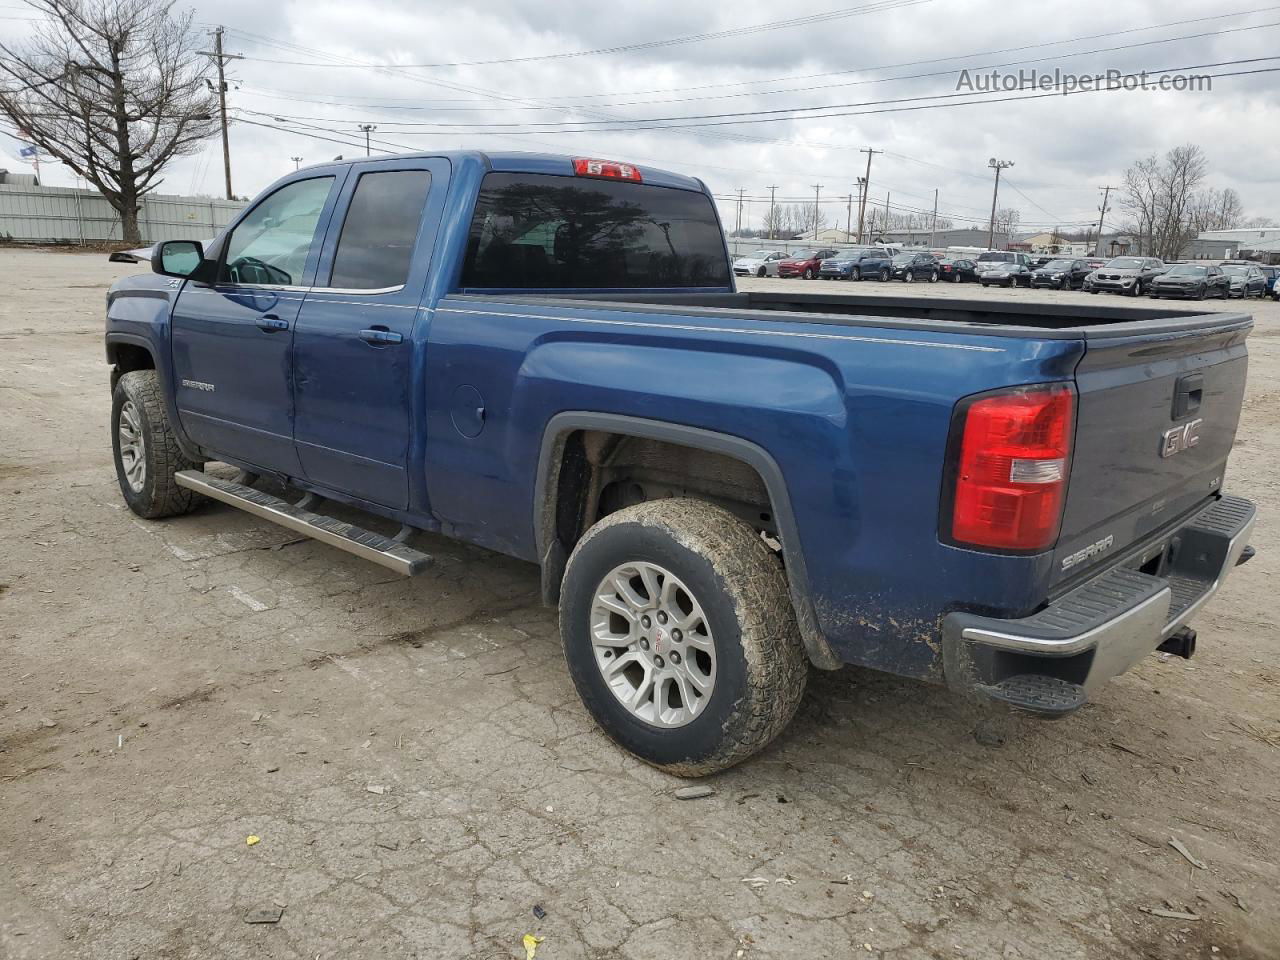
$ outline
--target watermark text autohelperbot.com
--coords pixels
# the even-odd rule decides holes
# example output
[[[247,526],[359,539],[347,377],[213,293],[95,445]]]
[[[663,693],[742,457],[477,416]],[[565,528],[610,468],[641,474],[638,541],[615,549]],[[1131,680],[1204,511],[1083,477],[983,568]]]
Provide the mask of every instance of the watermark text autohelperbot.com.
[[[960,92],[984,93],[1024,92],[1028,91],[1070,93],[1110,90],[1165,92],[1208,92],[1212,90],[1212,76],[1203,74],[1151,73],[1144,71],[1129,73],[1119,70],[1113,70],[1092,74],[1074,74],[1057,69],[1053,71],[1023,70],[1008,73],[999,71],[976,72],[965,69],[960,72],[956,88]]]

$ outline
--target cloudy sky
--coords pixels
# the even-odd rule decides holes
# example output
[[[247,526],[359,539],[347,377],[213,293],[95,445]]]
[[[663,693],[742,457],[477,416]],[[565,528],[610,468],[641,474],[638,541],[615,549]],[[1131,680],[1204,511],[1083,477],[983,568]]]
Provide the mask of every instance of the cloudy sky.
[[[969,103],[1031,93],[956,94],[961,69],[1074,73],[1179,71],[1214,74],[1280,68],[1280,4],[1077,0],[1063,4],[956,0],[862,0],[856,5],[794,8],[752,0],[717,4],[488,1],[484,4],[229,0],[198,8],[199,27],[226,26],[226,50],[246,57],[231,66],[232,150],[235,192],[252,195],[292,168],[295,155],[305,164],[364,152],[359,123],[376,123],[373,147],[393,152],[471,147],[564,152],[657,165],[701,176],[719,197],[746,191],[746,224],[760,226],[771,184],[780,199],[811,201],[818,183],[828,218],[845,222],[845,200],[865,166],[864,146],[885,151],[873,161],[871,199],[882,204],[888,190],[895,210],[927,210],[937,188],[940,212],[960,225],[985,221],[991,202],[990,156],[1015,161],[1002,180],[1001,204],[1018,207],[1024,226],[1074,225],[1096,220],[1101,184],[1119,184],[1127,165],[1142,156],[1192,141],[1208,152],[1211,186],[1236,188],[1249,215],[1280,218],[1280,72],[1214,78],[1211,92],[1108,92]],[[220,145],[212,140],[202,153],[173,163],[162,192],[219,194],[222,180]],[[0,29],[14,35],[25,28],[18,0],[3,0]],[[14,170],[15,142],[0,137],[4,163]],[[46,183],[72,184],[68,171],[46,170]],[[724,201],[721,214],[732,227],[736,205]]]

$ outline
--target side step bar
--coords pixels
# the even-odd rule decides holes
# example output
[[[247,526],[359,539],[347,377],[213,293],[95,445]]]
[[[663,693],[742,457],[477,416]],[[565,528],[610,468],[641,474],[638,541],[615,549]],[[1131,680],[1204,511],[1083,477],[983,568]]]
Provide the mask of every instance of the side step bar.
[[[175,479],[179,485],[355,555],[374,562],[406,576],[412,576],[423,572],[432,560],[430,555],[414,549],[396,540],[333,518],[314,513],[248,486],[214,477],[196,469],[176,472]]]

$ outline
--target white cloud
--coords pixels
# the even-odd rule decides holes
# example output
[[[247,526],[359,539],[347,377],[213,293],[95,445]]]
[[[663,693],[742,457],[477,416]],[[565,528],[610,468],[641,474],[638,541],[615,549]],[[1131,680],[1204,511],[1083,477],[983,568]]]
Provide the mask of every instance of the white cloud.
[[[499,0],[481,5],[399,3],[385,0],[266,3],[232,0],[198,12],[228,27],[227,49],[252,58],[235,63],[231,105],[271,115],[305,117],[337,139],[361,140],[357,122],[378,123],[376,138],[429,150],[471,147],[583,153],[661,166],[701,176],[717,194],[765,196],[773,183],[780,197],[813,197],[812,183],[823,183],[828,215],[844,220],[844,200],[863,169],[862,145],[887,150],[874,164],[872,198],[928,208],[937,187],[943,214],[981,219],[990,206],[989,156],[1015,160],[1001,203],[1019,207],[1024,223],[1074,222],[1095,218],[1099,184],[1117,183],[1132,160],[1189,141],[1205,146],[1212,185],[1238,189],[1250,214],[1280,216],[1280,137],[1275,136],[1274,75],[1218,79],[1209,93],[1103,93],[974,106],[685,130],[491,136],[458,131],[419,137],[397,123],[578,121],[600,117],[658,117],[857,103],[952,92],[959,68],[1054,57],[1035,66],[1082,72],[1174,67],[1273,55],[1280,25],[1280,7],[1244,18],[1220,15],[1266,7],[1243,0],[1203,22],[1139,32],[1135,28],[1211,16],[1212,9],[1191,0],[1015,4],[978,0],[943,0],[732,38],[613,54],[507,64],[394,71],[265,62],[320,59],[313,53],[263,43],[258,37],[375,63],[422,63],[520,57],[637,43],[824,12],[750,0],[729,4],[564,2],[553,4]],[[292,155],[314,162],[364,150],[237,123],[231,133],[236,192],[253,194],[292,168]],[[221,185],[221,149],[215,140],[202,155],[175,162],[163,190],[218,193]],[[1078,52],[1248,26],[1252,30],[1086,56]],[[1099,39],[1009,54],[977,54],[1087,35]],[[892,82],[866,81],[955,68],[953,74]],[[879,71],[873,67],[957,57],[961,59]],[[758,225],[767,204],[754,202],[746,219]],[[833,71],[863,72],[797,80],[775,80]],[[502,99],[466,91],[495,90]],[[520,109],[551,103],[557,110]]]

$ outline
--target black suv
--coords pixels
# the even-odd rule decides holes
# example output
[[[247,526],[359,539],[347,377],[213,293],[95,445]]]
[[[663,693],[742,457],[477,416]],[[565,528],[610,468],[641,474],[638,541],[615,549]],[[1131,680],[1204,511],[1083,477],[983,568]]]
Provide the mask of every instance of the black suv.
[[[1054,287],[1065,290],[1083,287],[1084,278],[1093,270],[1088,262],[1083,259],[1057,258],[1050,261],[1032,271],[1031,287]]]
[[[937,258],[928,253],[903,253],[893,257],[891,264],[891,277],[896,280],[901,280],[909,282],[919,279],[935,282],[939,279],[940,271]]]

